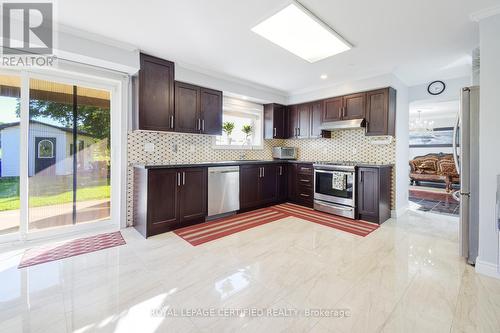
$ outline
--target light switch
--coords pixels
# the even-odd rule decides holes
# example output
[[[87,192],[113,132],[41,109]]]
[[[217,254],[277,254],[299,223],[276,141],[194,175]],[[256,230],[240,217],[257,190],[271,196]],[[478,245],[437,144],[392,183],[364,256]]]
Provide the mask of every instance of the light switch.
[[[144,151],[147,152],[154,152],[155,145],[153,144],[155,143],[149,143],[149,142],[144,144]]]

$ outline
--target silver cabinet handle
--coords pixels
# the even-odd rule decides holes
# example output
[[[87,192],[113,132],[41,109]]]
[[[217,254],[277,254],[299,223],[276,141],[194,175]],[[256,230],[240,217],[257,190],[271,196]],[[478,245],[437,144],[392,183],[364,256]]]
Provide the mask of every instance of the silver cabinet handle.
[[[177,185],[180,186],[181,184],[181,176],[179,171],[177,174]]]
[[[200,130],[204,131],[205,129],[205,122],[203,118],[201,122],[201,127],[202,129]]]
[[[298,132],[298,136],[300,137],[301,133],[300,129],[301,130],[300,128],[297,128]]]
[[[265,177],[265,169],[266,168],[262,167],[262,177]]]
[[[338,112],[338,116],[340,120],[342,117],[342,108],[339,108]]]
[[[182,175],[182,184],[185,185],[185,172],[183,172]]]
[[[279,173],[280,177],[282,174],[282,170],[283,170],[281,165],[280,167],[279,165]]]
[[[309,197],[310,195],[305,194],[301,193],[300,195],[304,197]]]
[[[174,117],[172,114],[170,117],[170,128],[173,129],[174,127]]]
[[[273,135],[275,138],[277,134],[275,133],[277,133],[277,129],[275,128],[273,128]]]
[[[201,120],[199,117],[198,122],[198,130],[202,131],[201,130]]]
[[[300,179],[301,182],[308,182],[306,183],[311,182],[309,180],[305,179]]]

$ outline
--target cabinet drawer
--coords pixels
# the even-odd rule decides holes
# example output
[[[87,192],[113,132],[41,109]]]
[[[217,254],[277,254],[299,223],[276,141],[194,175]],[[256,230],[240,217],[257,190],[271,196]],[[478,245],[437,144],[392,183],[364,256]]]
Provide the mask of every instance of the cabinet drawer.
[[[312,189],[313,183],[313,177],[311,176],[300,174],[298,174],[297,177],[297,184],[298,186],[311,187]]]
[[[313,166],[310,164],[298,164],[297,167],[297,173],[300,174],[304,175],[308,175],[312,176],[313,174]]]
[[[298,196],[304,198],[311,198],[312,200],[313,194],[313,190],[312,186],[298,184],[297,189]]]

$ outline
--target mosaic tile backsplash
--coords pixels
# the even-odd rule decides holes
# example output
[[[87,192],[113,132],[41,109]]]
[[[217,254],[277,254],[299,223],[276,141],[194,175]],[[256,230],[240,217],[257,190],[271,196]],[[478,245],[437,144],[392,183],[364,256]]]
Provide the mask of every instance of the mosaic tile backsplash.
[[[395,142],[384,145],[375,145],[371,143],[377,138],[365,137],[363,129],[356,129],[332,132],[332,139],[306,139],[264,140],[264,148],[260,150],[241,150],[213,149],[213,137],[204,135],[171,133],[144,131],[133,131],[128,134],[128,165],[127,212],[127,224],[132,226],[133,182],[133,164],[154,164],[158,165],[179,162],[189,162],[212,161],[246,159],[258,159],[267,160],[272,159],[272,146],[289,146],[298,148],[298,159],[308,161],[346,160],[373,163],[382,163],[395,164]],[[154,152],[145,152],[145,146],[148,142],[154,144]],[[395,173],[393,169],[393,184],[392,197],[394,198],[395,186],[394,177]]]

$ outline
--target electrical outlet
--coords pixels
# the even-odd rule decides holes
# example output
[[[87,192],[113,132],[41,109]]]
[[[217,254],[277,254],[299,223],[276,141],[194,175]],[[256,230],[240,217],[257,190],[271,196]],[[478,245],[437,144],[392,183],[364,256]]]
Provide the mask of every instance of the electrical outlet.
[[[177,143],[173,143],[172,147],[172,151],[175,153],[177,153],[178,149],[178,145]]]
[[[357,148],[353,148],[352,150],[352,154],[355,155],[359,154],[358,153],[358,149]]]
[[[154,152],[155,147],[154,143],[149,143],[149,142],[144,144],[144,151],[147,152]]]
[[[190,145],[189,153],[190,152],[191,153],[195,153],[195,145]]]

